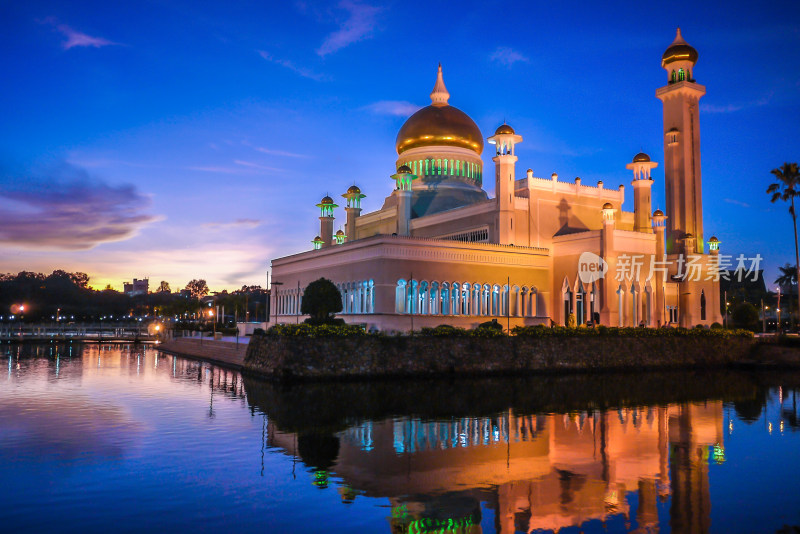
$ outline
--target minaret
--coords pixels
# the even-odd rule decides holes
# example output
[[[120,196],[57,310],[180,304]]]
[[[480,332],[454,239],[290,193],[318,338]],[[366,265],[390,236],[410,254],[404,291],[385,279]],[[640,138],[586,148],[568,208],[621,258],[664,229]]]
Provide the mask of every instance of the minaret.
[[[618,285],[613,276],[605,276],[601,281],[600,323],[606,326],[619,326],[619,319],[621,310],[618,309],[617,289]],[[602,210],[603,225],[601,232],[601,258],[608,263],[608,273],[616,272],[616,251],[614,243],[615,223],[615,209],[611,203],[604,203]]]
[[[643,153],[638,153],[633,159],[632,163],[627,164],[626,167],[634,172],[634,178],[632,183],[634,194],[634,231],[648,233],[652,233],[650,222],[651,198],[651,189],[652,185],[651,170],[656,167],[659,163],[652,162],[647,154]]]
[[[496,229],[496,244],[514,244],[515,229],[513,225],[514,212],[515,164],[518,159],[515,154],[515,144],[522,142],[522,137],[516,134],[512,127],[504,123],[496,131],[494,136],[488,138],[489,143],[496,145],[496,156],[492,159],[495,163],[496,177],[495,189],[497,214],[495,219]]]
[[[656,90],[656,95],[663,103],[664,132],[665,136],[665,171],[666,209],[670,216],[667,223],[667,253],[703,253],[702,200],[701,189],[700,142],[698,101],[706,92],[705,87],[694,82],[693,69],[698,57],[697,51],[684,41],[678,28],[676,38],[662,56],[662,66],[667,72],[669,84]],[[683,250],[681,240],[687,234],[695,235],[693,250]]]
[[[333,199],[329,196],[326,195],[317,206],[321,209],[321,214],[319,218],[320,222],[320,236],[322,240],[322,244],[321,247],[324,248],[332,245],[333,241],[333,232],[334,218],[333,211],[338,205],[334,204]]]
[[[355,184],[348,188],[346,193],[342,195],[346,200],[346,206],[345,208],[346,214],[345,241],[351,241],[356,239],[356,219],[360,216],[361,210],[361,199],[365,198],[360,189]]]
[[[667,323],[669,319],[665,314],[665,283],[663,270],[656,270],[654,278],[655,280],[654,288],[655,292],[654,321],[654,325],[661,326]],[[656,261],[662,262],[666,260],[665,255],[665,239],[664,232],[667,218],[661,210],[657,209],[652,216],[652,224],[656,239]]]
[[[394,193],[397,197],[397,235],[404,236],[410,235],[410,226],[412,202],[412,186],[413,180],[417,179],[416,175],[412,174],[411,169],[406,165],[402,165],[392,177],[396,182],[396,189]]]

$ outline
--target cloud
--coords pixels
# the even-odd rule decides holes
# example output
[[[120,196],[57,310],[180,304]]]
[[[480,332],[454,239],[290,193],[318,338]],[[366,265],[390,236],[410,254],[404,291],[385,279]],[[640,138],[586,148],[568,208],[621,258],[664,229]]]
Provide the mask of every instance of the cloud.
[[[385,100],[373,103],[363,107],[362,110],[366,110],[376,114],[399,116],[407,117],[420,109],[420,106],[406,101],[397,101]]]
[[[491,61],[497,62],[509,68],[515,63],[522,61],[523,62],[528,62],[529,58],[509,47],[497,47],[490,57]]]
[[[768,105],[772,99],[774,93],[771,93],[766,96],[758,100],[742,104],[735,104],[721,105],[707,104],[705,103],[700,105],[701,112],[710,113],[731,113],[739,111],[743,109]]]
[[[293,158],[307,158],[312,157],[308,155],[279,150],[264,148],[266,147],[252,147],[257,151],[265,154],[281,156]]]
[[[273,57],[270,53],[262,50],[257,50],[258,54],[264,59],[284,67],[303,77],[317,81],[323,81],[327,79],[325,75],[317,73],[309,69],[295,65],[294,63],[289,60],[282,59]]]
[[[62,47],[66,50],[76,47],[90,47],[99,48],[107,46],[119,45],[120,43],[114,42],[101,37],[95,37],[78,31],[65,24],[58,23],[56,19],[52,17],[48,17],[40,22],[51,25],[68,39],[62,43]]]
[[[21,247],[69,250],[86,250],[105,242],[122,241],[134,236],[142,226],[163,219],[144,212],[151,202],[148,197],[139,193],[133,185],[113,186],[91,176],[84,169],[62,162],[47,169],[40,174],[28,173],[17,175],[0,170],[0,243]]]
[[[234,166],[214,165],[199,165],[186,167],[187,170],[212,173],[235,175],[256,175],[265,173],[261,171],[272,172],[281,172],[282,169],[264,166],[251,162],[239,160],[233,160]]]
[[[266,166],[261,165],[256,163],[242,160],[234,160],[234,164],[247,167],[254,169],[262,170],[270,172],[282,172],[283,169]]]
[[[318,55],[323,57],[339,50],[353,43],[363,40],[372,36],[376,22],[377,15],[381,12],[381,8],[349,0],[343,0],[337,7],[347,12],[347,17],[339,24],[339,28],[327,36],[320,47],[316,51]]]
[[[205,228],[214,230],[233,229],[239,228],[242,229],[254,229],[262,224],[261,220],[245,218],[241,218],[228,222],[209,222],[202,225]]]
[[[724,202],[742,207],[746,208],[750,208],[750,204],[734,199],[728,198],[724,198]]]

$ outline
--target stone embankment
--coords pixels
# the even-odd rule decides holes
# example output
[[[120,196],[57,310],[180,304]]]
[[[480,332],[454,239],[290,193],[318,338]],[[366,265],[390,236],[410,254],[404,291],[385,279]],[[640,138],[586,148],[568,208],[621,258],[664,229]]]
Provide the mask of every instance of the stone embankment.
[[[173,354],[203,361],[236,370],[242,369],[247,349],[247,344],[230,342],[208,340],[200,342],[200,339],[178,338],[158,344],[158,350]]]
[[[407,336],[401,337],[375,336],[314,338],[295,336],[276,336],[256,335],[250,340],[243,370],[267,377],[281,380],[306,379],[337,379],[398,376],[519,374],[543,372],[591,372],[595,371],[725,367],[753,362],[757,341],[752,338],[735,336],[725,337],[676,336],[672,337],[610,337],[601,336],[545,337],[506,336],[496,338]]]

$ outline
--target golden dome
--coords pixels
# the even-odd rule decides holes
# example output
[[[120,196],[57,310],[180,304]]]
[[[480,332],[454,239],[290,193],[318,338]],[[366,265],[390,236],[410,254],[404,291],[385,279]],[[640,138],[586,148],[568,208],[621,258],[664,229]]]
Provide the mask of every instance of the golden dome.
[[[360,188],[355,185],[353,185],[348,188],[346,195],[351,195],[355,194],[356,195],[361,194],[361,192]]]
[[[663,211],[659,209],[658,209],[653,213],[653,217],[663,217],[664,215]]]
[[[607,203],[604,204],[602,209],[606,210],[607,209],[613,209],[613,205],[612,204],[607,202]]]
[[[698,55],[697,51],[684,40],[681,35],[680,28],[678,28],[675,40],[673,42],[667,49],[662,56],[662,67],[674,61],[689,61],[693,63],[697,63]]]
[[[718,243],[720,242],[719,239],[714,236],[713,236],[709,239],[709,243]]]
[[[334,202],[333,200],[330,196],[326,196],[321,200],[320,204],[326,205],[335,203]]]
[[[409,149],[426,146],[451,146],[469,149],[480,155],[483,149],[483,139],[479,128],[471,118],[459,109],[449,105],[440,106],[430,105],[418,111],[409,118],[401,128],[397,136],[396,143],[397,154]]]
[[[641,162],[649,162],[651,161],[650,157],[646,154],[642,152],[640,152],[634,156],[633,161],[634,163]]]
[[[499,135],[506,134],[515,135],[515,132],[513,128],[509,125],[504,123],[499,127],[495,130],[495,135]]]
[[[411,174],[412,172],[411,168],[407,165],[405,164],[400,166],[397,170],[397,174]]]
[[[469,149],[481,155],[483,147],[483,137],[478,127],[470,117],[460,110],[448,104],[449,93],[444,85],[441,66],[439,65],[436,83],[430,96],[432,104],[417,111],[405,122],[398,133],[396,140],[396,147],[398,155],[409,149],[426,146],[451,146]]]
[[[338,236],[343,236],[345,235],[343,231],[344,230],[339,229],[336,233],[335,235]]]

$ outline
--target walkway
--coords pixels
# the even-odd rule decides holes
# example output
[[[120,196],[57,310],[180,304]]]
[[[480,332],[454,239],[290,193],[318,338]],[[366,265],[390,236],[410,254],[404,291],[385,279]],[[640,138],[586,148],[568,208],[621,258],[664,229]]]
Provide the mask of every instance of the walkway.
[[[239,338],[238,348],[234,337],[231,341],[227,339],[223,340],[215,340],[207,338],[200,339],[184,338],[178,338],[166,341],[158,345],[158,350],[189,358],[208,362],[220,366],[241,371],[246,353],[248,338]]]

